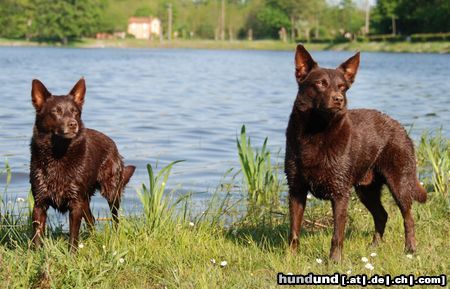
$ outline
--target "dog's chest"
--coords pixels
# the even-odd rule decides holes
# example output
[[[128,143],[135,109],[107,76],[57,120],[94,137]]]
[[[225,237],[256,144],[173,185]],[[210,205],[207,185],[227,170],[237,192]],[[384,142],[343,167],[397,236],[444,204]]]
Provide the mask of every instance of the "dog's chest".
[[[318,198],[329,199],[333,195],[341,193],[350,181],[350,160],[347,147],[345,142],[328,142],[322,139],[302,139],[298,158],[300,165],[300,172],[304,180],[308,183],[311,192]]]
[[[35,194],[36,201],[50,202],[51,205],[57,209],[63,212],[67,210],[71,202],[84,199],[89,196],[87,194],[88,188],[94,184],[91,184],[92,180],[86,179],[82,172],[86,172],[83,162],[67,161],[66,159],[58,160],[47,158],[34,171],[35,186],[37,189],[37,194]]]

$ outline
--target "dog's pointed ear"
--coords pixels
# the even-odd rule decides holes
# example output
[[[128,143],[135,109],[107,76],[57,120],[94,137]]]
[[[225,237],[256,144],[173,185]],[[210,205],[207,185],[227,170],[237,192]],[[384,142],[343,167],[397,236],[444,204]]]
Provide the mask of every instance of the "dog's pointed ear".
[[[82,107],[84,103],[84,101],[86,90],[86,86],[84,78],[81,78],[75,85],[70,92],[69,95],[73,96],[74,100],[74,101],[78,106]]]
[[[317,67],[317,64],[313,59],[309,53],[304,47],[302,44],[298,44],[296,49],[295,60],[295,75],[298,82],[302,81],[310,72],[313,68]]]
[[[355,55],[351,57],[343,63],[338,67],[338,70],[341,70],[344,74],[344,76],[348,83],[351,84],[354,82],[358,69],[360,61],[360,52],[358,51]]]
[[[51,93],[50,93],[42,82],[36,79],[33,79],[32,84],[32,89],[31,93],[33,106],[35,107],[36,111],[37,111],[41,110],[45,102],[51,95]]]

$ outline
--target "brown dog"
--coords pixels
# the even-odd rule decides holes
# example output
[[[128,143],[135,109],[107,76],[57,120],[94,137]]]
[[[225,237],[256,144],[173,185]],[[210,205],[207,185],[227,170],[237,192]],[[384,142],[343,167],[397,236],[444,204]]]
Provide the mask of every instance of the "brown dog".
[[[295,60],[296,70],[295,74],[299,88],[287,128],[285,168],[289,187],[289,205],[291,222],[290,247],[296,251],[308,191],[318,198],[331,200],[334,220],[334,232],[331,244],[330,258],[338,261],[341,259],[348,204],[352,187],[354,187],[359,198],[373,216],[375,226],[374,245],[382,238],[388,216],[381,203],[380,196],[383,183],[388,186],[404,218],[405,238],[405,247],[407,251],[415,251],[416,247],[413,216],[411,210],[412,201],[426,202],[427,192],[421,187],[416,175],[416,164],[413,143],[399,123],[381,112],[365,109],[347,110],[346,92],[354,81],[359,66],[360,58],[359,52],[335,69],[320,68],[303,46],[297,45]]]
[[[114,221],[118,222],[118,213],[122,192],[135,170],[134,166],[125,167],[114,142],[107,136],[97,131],[85,128],[81,119],[81,115],[86,89],[84,79],[81,79],[66,96],[53,96],[39,80],[32,80],[32,102],[36,112],[36,117],[31,144],[30,182],[35,203],[33,212],[34,242],[38,247],[41,242],[41,236],[44,232],[47,214],[47,209],[51,206],[63,213],[69,210],[70,240],[71,250],[76,249],[81,221],[84,216],[89,227],[93,228],[95,220],[88,204],[96,189],[100,189],[102,194],[108,201]]]

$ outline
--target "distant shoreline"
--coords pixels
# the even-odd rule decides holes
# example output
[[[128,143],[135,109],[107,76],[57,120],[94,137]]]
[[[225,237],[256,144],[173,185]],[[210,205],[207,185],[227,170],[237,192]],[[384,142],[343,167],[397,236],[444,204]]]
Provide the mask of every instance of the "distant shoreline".
[[[66,47],[79,48],[153,48],[166,49],[175,48],[198,49],[213,49],[236,50],[262,50],[285,51],[290,51],[295,48],[295,44],[293,43],[270,40],[242,41],[244,40],[226,41],[202,40],[177,40],[169,41],[165,40],[161,41],[157,40],[152,41],[132,39],[119,39],[101,40],[86,38],[76,42],[72,42]],[[339,51],[354,51],[358,50],[362,51],[381,52],[412,53],[450,53],[450,42],[420,42],[414,43],[406,42],[353,42],[333,44],[334,43],[305,43],[305,46],[312,50],[320,51],[324,50]],[[62,46],[54,43],[42,43],[30,41],[0,38],[0,46],[19,47],[23,46],[50,47],[60,47]]]

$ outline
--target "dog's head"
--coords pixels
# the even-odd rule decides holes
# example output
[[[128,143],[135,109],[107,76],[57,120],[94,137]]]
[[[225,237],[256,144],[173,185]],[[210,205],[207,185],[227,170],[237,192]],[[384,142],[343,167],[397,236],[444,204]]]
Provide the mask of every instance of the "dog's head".
[[[301,111],[306,111],[311,110],[331,116],[346,113],[347,103],[346,92],[350,87],[354,81],[359,66],[360,58],[360,54],[358,52],[335,69],[328,69],[319,67],[305,48],[300,43],[297,47],[295,57],[295,74],[299,87],[296,104],[297,108]]]
[[[72,139],[79,135],[83,127],[81,119],[82,106],[83,106],[86,88],[84,79],[80,79],[71,90],[68,95],[60,96],[55,96],[50,93],[44,85],[43,83],[36,79],[32,80],[32,102],[36,112],[36,127],[40,132],[51,133],[56,136],[66,139]]]

